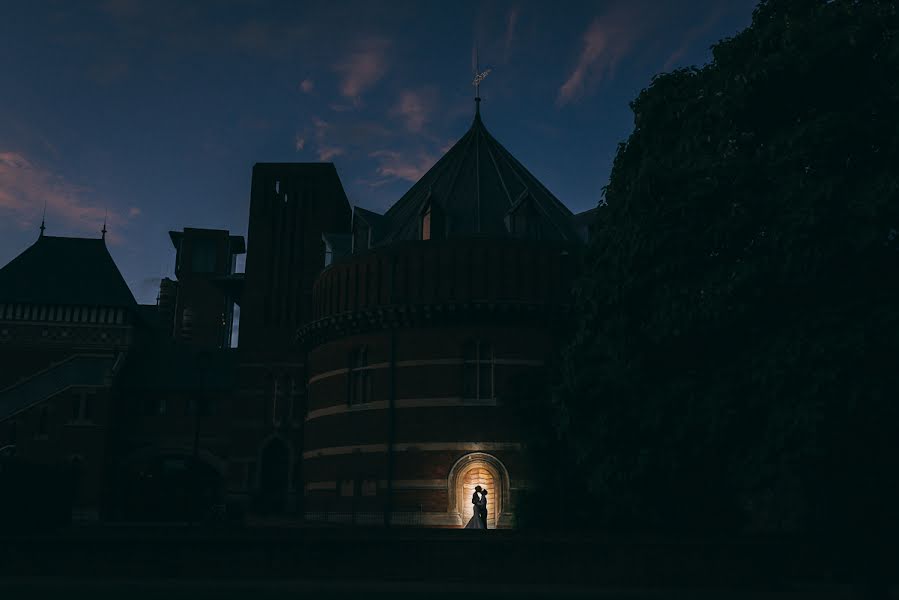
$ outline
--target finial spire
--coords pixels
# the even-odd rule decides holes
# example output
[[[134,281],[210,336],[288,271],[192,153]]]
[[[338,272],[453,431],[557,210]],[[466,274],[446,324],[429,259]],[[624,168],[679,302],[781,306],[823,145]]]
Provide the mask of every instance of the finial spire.
[[[39,238],[42,238],[44,235],[45,227],[46,205],[46,201],[45,199],[44,207],[42,215],[42,221],[41,221]]]
[[[105,240],[105,238],[107,231],[107,226],[106,228],[108,211],[104,211],[104,219],[103,226],[101,230],[102,237],[101,239]]]
[[[476,117],[480,116],[480,104],[481,100],[479,90],[480,83],[484,80],[491,71],[490,67],[482,72],[480,71],[479,56],[479,48],[476,44],[476,74],[472,83],[476,88],[475,105],[476,103]]]

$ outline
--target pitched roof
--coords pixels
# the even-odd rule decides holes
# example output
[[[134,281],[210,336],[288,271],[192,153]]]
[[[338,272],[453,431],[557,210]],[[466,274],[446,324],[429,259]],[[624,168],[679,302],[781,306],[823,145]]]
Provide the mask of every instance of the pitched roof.
[[[373,237],[373,246],[405,239],[418,239],[420,212],[427,202],[437,203],[448,220],[448,237],[482,236],[493,237],[509,237],[505,217],[512,207],[527,197],[532,200],[544,225],[543,239],[573,241],[581,239],[573,225],[571,211],[563,204],[507,150],[489,133],[477,111],[470,129],[425,175],[384,214],[381,225],[382,235]]]
[[[9,303],[92,305],[124,307],[133,307],[136,303],[134,298],[102,239],[41,236],[37,241],[6,265],[0,269],[0,302]]]

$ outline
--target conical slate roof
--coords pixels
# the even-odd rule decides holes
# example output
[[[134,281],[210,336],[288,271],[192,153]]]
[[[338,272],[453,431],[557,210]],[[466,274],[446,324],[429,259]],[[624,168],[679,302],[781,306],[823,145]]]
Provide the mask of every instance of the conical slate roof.
[[[572,212],[563,204],[488,132],[477,109],[474,121],[465,135],[405,194],[382,216],[372,236],[372,245],[381,245],[400,240],[419,239],[421,214],[429,202],[437,206],[444,216],[447,237],[510,237],[507,216],[514,207],[528,205],[527,210],[540,221],[541,239],[577,242],[581,240],[574,225]]]

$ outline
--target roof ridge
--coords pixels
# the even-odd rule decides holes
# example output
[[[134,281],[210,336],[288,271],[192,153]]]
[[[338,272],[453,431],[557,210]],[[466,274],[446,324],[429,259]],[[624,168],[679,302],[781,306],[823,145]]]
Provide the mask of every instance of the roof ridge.
[[[502,174],[493,152],[488,143],[487,148],[488,154],[495,168],[504,192],[511,206],[514,202],[509,191]],[[527,189],[527,186],[524,187]]]

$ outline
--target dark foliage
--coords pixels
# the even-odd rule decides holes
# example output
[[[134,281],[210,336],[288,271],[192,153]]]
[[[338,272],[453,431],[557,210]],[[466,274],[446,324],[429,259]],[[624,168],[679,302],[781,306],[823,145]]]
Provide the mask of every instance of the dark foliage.
[[[894,0],[773,0],[760,3],[747,30],[714,46],[712,63],[657,76],[632,104],[636,128],[619,150],[577,291],[578,326],[555,371],[550,411],[527,402],[535,439],[553,440],[546,472],[561,464],[566,487],[585,492],[564,502],[591,506],[588,523],[607,529],[706,532],[765,531],[816,532],[865,536],[897,530],[899,456],[899,169],[899,15]]]

